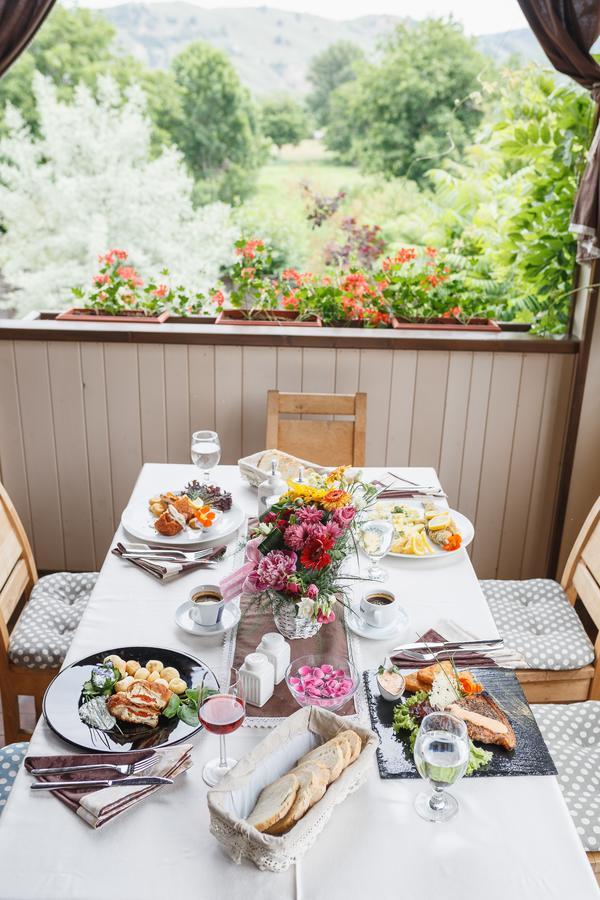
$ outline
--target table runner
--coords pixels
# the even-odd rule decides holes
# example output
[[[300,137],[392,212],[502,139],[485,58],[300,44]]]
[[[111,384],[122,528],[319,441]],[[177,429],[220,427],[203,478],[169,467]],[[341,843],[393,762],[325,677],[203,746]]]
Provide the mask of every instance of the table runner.
[[[241,595],[241,618],[234,636],[235,648],[233,655],[233,664],[237,669],[242,664],[246,655],[255,651],[264,633],[276,631],[273,615],[270,607],[261,607],[247,595]],[[332,623],[324,624],[314,637],[287,641],[291,650],[291,661],[305,655],[315,654],[324,662],[334,655],[352,658],[344,622],[344,611],[341,604],[336,604],[336,620]],[[263,707],[248,706],[246,720],[248,725],[277,725],[276,719],[286,717],[299,709],[299,705],[293,698],[284,679],[275,688],[273,696]],[[350,700],[336,713],[340,715],[352,715],[356,713],[355,700]],[[262,719],[272,720],[263,723]]]

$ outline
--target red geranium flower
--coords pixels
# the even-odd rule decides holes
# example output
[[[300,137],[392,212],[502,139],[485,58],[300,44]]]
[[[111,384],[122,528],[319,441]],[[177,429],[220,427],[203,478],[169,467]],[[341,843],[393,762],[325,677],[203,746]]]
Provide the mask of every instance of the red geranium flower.
[[[305,568],[320,570],[326,567],[331,561],[331,557],[326,551],[334,546],[334,540],[328,536],[322,538],[310,538],[306,543],[300,557],[300,561]]]

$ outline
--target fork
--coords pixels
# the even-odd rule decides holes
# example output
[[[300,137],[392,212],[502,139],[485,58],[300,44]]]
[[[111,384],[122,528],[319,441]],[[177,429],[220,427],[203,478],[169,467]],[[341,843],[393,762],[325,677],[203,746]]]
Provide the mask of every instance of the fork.
[[[125,776],[130,776],[145,771],[155,764],[158,755],[154,752],[152,755],[139,761],[128,764],[118,764],[102,763],[45,768],[32,769],[30,773],[35,776],[40,775],[63,774],[75,772],[82,772],[100,769],[109,769],[117,772]]]
[[[136,545],[130,544],[128,548],[120,542],[116,545],[124,559],[125,558],[168,560],[173,559],[177,560],[194,562],[203,559],[216,553],[219,548],[212,547],[204,550],[193,552],[188,552],[179,550],[147,548],[141,549],[144,545],[139,545],[140,549],[136,549]],[[226,548],[222,548],[224,553]]]

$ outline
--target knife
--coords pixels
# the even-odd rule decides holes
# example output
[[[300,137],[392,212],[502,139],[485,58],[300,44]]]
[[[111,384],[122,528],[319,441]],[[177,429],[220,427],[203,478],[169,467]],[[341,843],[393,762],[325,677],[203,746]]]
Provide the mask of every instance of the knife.
[[[401,645],[390,651],[389,655],[400,654],[405,650],[441,650],[474,649],[482,649],[495,647],[499,647],[503,645],[503,638],[496,639],[450,642],[451,641],[434,642],[425,642],[423,641]]]
[[[136,777],[118,778],[107,780],[97,780],[38,782],[31,784],[31,790],[52,790],[78,788],[123,787],[130,787],[148,785],[164,785],[173,783],[173,779],[157,776],[148,776],[146,777]]]

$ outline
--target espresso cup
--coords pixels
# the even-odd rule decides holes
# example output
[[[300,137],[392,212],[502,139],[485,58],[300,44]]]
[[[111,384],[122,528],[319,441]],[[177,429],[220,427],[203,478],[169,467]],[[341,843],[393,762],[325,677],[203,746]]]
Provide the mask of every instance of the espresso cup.
[[[220,622],[224,606],[224,602],[219,585],[209,585],[198,586],[190,592],[190,616],[193,621],[205,627],[215,626]]]
[[[398,603],[394,594],[386,590],[379,589],[366,594],[361,598],[360,608],[363,618],[368,624],[374,627],[385,627],[391,624],[395,620],[398,610]]]

